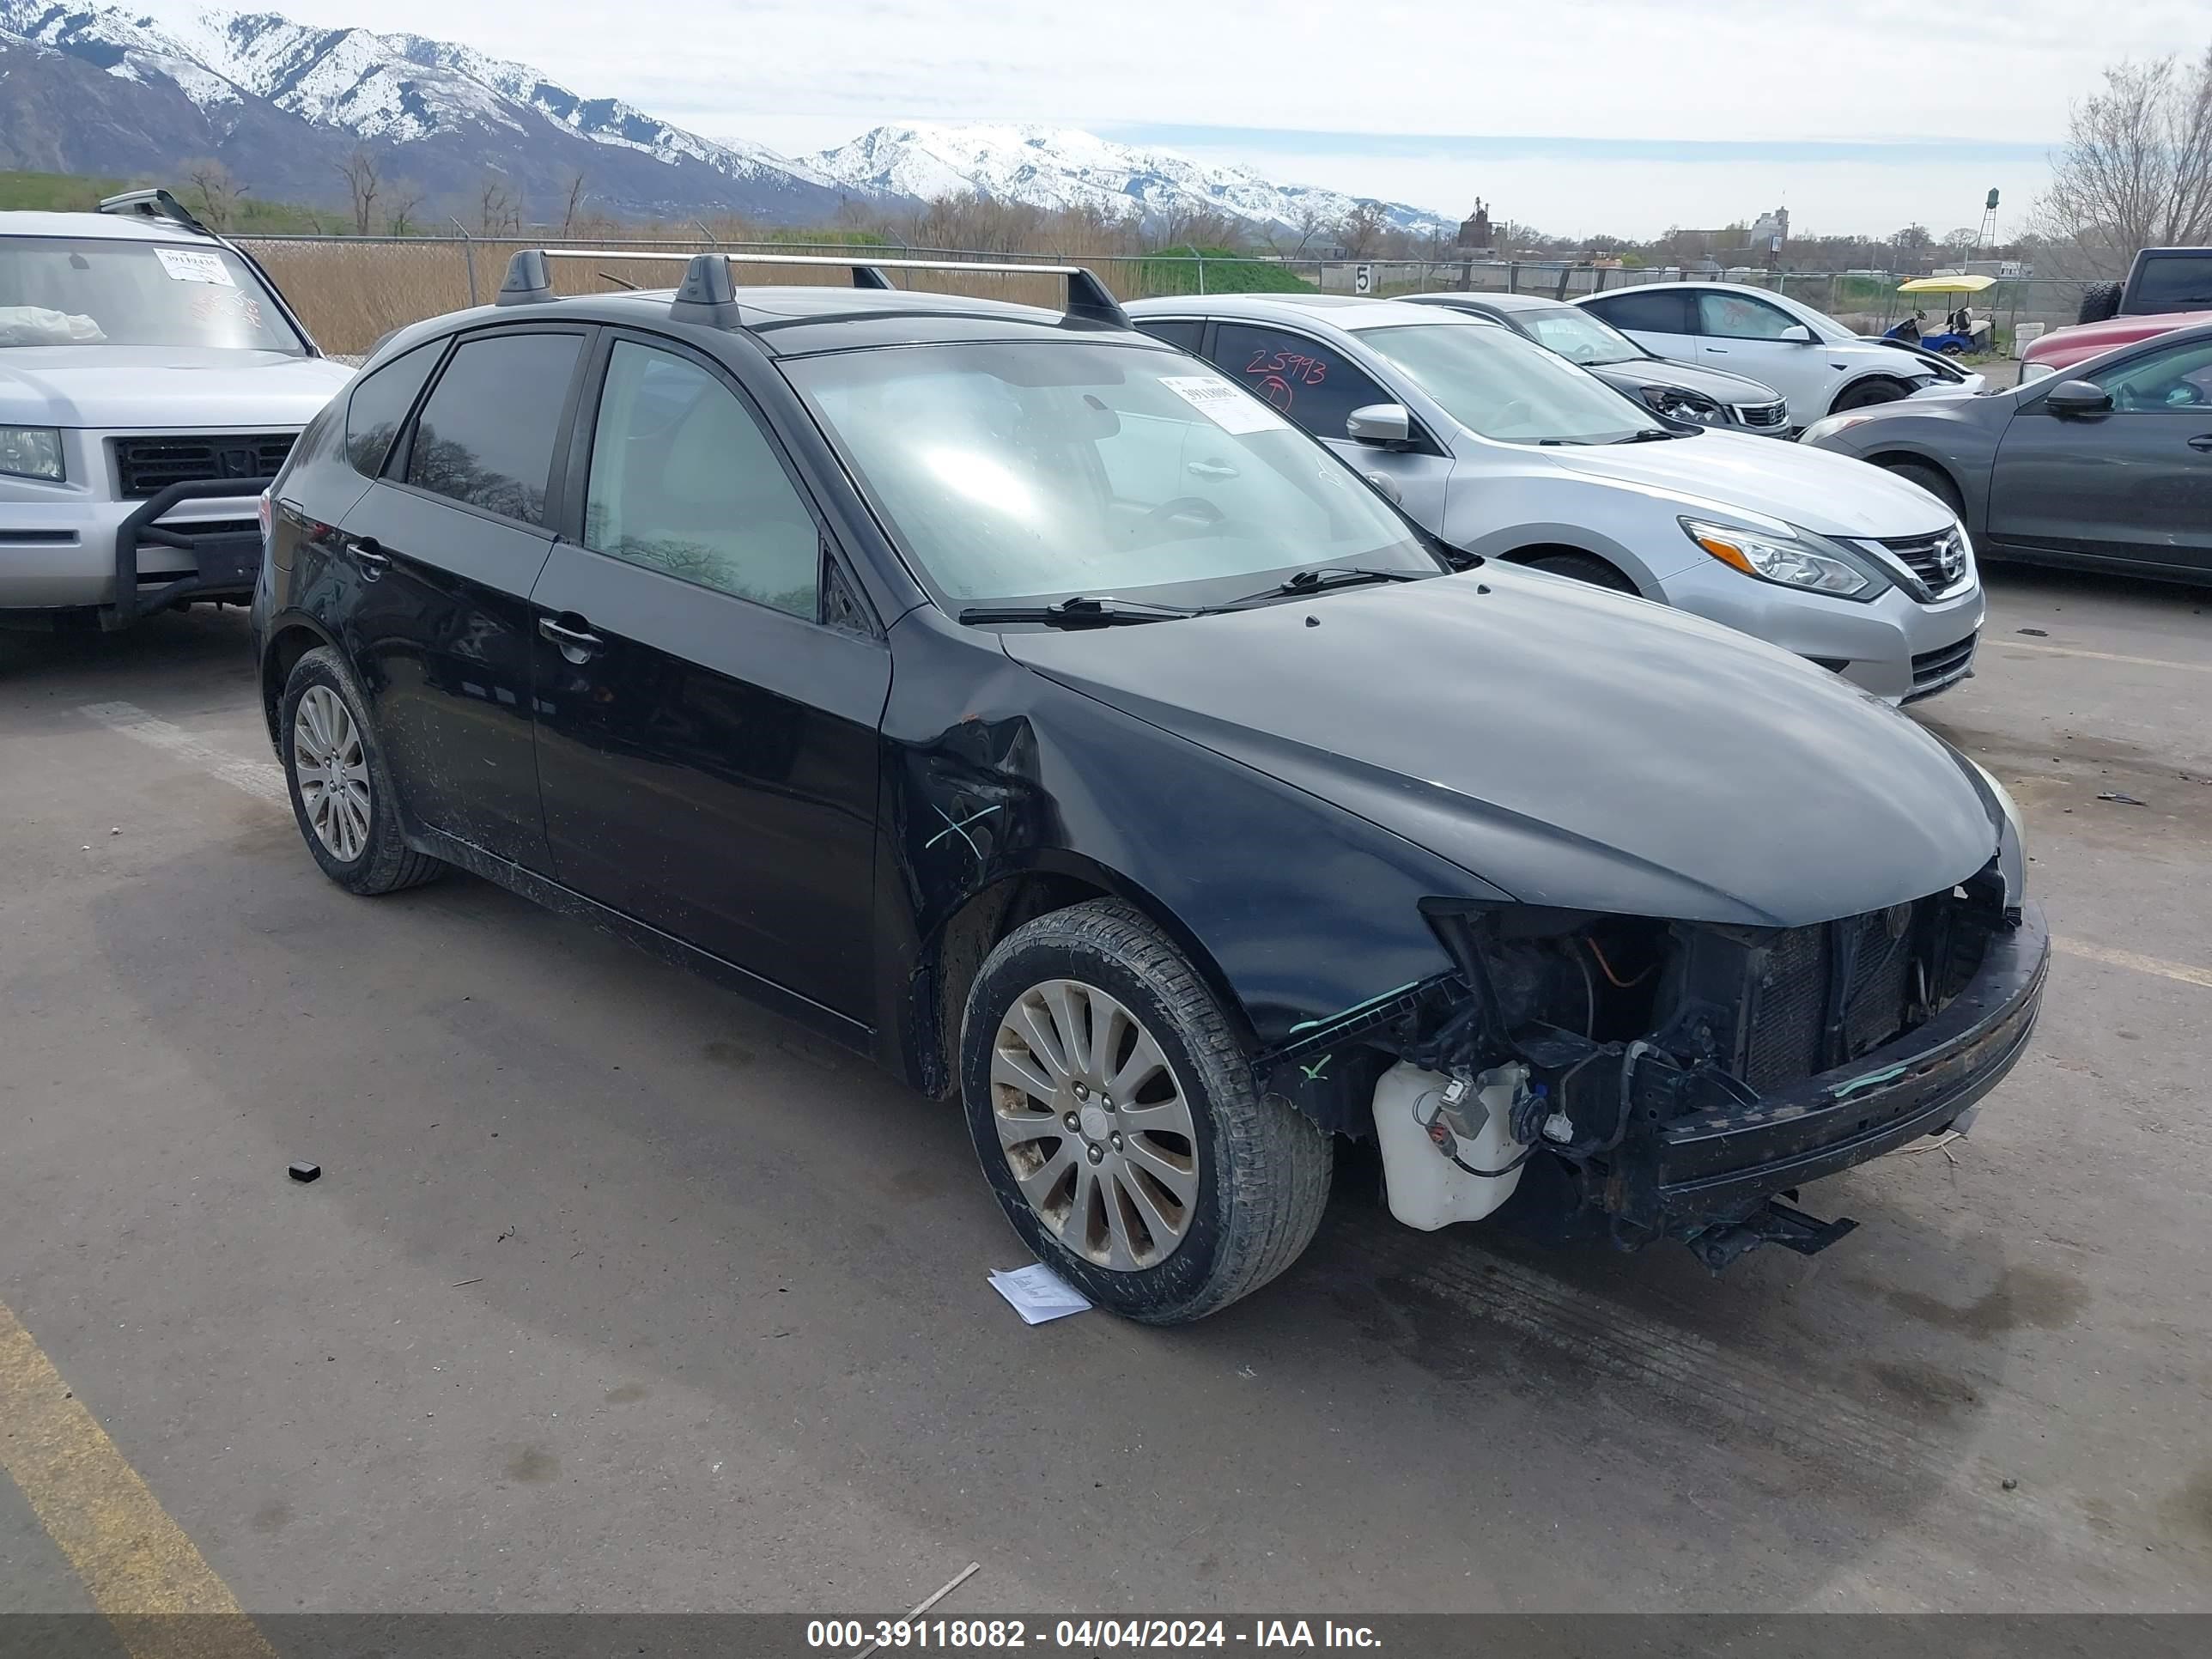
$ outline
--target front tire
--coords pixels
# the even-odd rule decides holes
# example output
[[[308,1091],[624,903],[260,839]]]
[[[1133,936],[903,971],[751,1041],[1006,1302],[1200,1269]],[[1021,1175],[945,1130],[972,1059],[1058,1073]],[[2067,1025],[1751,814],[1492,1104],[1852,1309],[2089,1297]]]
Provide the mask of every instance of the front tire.
[[[441,860],[408,848],[399,823],[396,794],[362,699],[336,652],[325,646],[304,653],[290,672],[279,707],[280,755],[296,821],[309,850],[325,875],[349,892],[377,896],[432,881],[447,868]]]
[[[1830,410],[1832,414],[1899,400],[1907,395],[1907,388],[1895,380],[1876,377],[1857,381],[1842,390],[1834,399]]]
[[[1948,476],[1936,468],[1923,463],[1902,461],[1886,466],[1893,474],[1924,489],[1944,503],[1955,517],[1964,520],[1964,502],[1960,489]]]
[[[1244,1048],[1218,999],[1174,945],[1137,910],[1104,899],[1042,915],[1012,933],[987,958],[967,998],[961,1041],[963,1095],[971,1135],[987,1178],[1012,1226],[1039,1259],[1100,1306],[1143,1323],[1174,1324],[1199,1319],[1255,1291],[1288,1267],[1310,1240],[1326,1206],[1333,1143],[1309,1117],[1255,1088]]]

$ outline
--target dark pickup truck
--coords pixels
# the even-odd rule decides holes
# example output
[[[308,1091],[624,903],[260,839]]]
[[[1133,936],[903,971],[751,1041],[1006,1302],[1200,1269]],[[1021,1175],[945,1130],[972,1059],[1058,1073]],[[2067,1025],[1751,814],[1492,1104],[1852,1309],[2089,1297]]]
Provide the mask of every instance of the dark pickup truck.
[[[2150,315],[2212,308],[2212,247],[2143,248],[2137,252],[2124,282],[2093,284],[2084,289],[2076,322],[2093,323],[2123,315]]]

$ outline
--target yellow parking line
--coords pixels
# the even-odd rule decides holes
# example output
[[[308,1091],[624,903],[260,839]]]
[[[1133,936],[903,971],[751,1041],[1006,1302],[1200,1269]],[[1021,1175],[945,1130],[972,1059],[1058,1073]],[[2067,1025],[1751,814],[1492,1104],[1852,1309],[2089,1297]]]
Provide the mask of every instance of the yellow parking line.
[[[2053,938],[2052,947],[2060,952],[2135,971],[2158,975],[2198,987],[2212,989],[2212,970],[2147,956],[2130,951],[2094,945],[2067,938]]]
[[[2050,654],[2189,672],[2212,672],[2212,663],[2191,663],[2051,645],[2002,636],[1989,642],[1996,646]]]
[[[167,1512],[11,1311],[0,1303],[0,1467],[21,1491],[36,1516],[86,1585],[96,1609],[107,1617],[134,1659],[274,1659],[273,1650],[246,1616],[230,1591]],[[177,1614],[217,1615],[181,1620]]]

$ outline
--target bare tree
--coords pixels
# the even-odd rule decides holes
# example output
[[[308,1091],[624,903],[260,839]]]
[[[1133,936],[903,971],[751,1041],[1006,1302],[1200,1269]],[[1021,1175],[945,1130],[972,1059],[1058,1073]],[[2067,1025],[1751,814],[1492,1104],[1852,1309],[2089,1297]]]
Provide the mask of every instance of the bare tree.
[[[358,146],[336,167],[349,188],[356,235],[368,235],[382,180],[380,164],[366,146]]]
[[[198,200],[201,216],[210,227],[218,231],[229,230],[247,187],[235,180],[223,163],[210,158],[187,162],[185,178]]]
[[[1270,224],[1262,234],[1272,251],[1287,260],[1304,256],[1316,237],[1331,228],[1334,222],[1328,212],[1315,200],[1302,200],[1286,222]]]
[[[1381,238],[1386,227],[1382,210],[1378,204],[1361,201],[1339,224],[1337,236],[1348,256],[1357,258],[1369,255]]]
[[[566,191],[564,209],[561,226],[562,235],[565,238],[573,234],[585,198],[586,175],[580,167],[573,173]]]
[[[416,229],[415,216],[423,205],[424,193],[421,187],[404,181],[393,180],[389,186],[389,204],[386,213],[386,226],[389,234],[405,237]]]
[[[2142,65],[2127,60],[2105,69],[2103,87],[2070,108],[2068,142],[2052,158],[2053,181],[2037,204],[2033,225],[2039,236],[2066,251],[2081,274],[2118,276],[2141,246],[2200,244],[2212,239],[2212,46],[2191,64],[2170,56]]]
[[[481,182],[477,226],[481,234],[495,236],[513,234],[520,229],[521,220],[520,204],[509,191],[505,183],[495,175],[487,174]]]

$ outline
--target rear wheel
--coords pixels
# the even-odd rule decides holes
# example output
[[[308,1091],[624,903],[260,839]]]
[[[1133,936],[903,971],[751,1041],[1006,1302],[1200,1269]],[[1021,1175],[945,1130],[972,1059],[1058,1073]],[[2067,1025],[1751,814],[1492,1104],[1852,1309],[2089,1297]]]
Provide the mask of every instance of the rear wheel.
[[[1255,1088],[1244,1049],[1217,998],[1173,945],[1130,906],[1102,899],[1041,916],[1012,933],[986,959],[968,997],[962,1033],[962,1091],[972,1138],[988,1182],[1015,1230],[1040,1260],[1102,1307],[1146,1323],[1184,1323],[1213,1312],[1269,1281],[1295,1261],[1317,1227],[1328,1194],[1333,1144],[1308,1117]]]
[[[1899,400],[1906,395],[1907,388],[1893,380],[1876,377],[1860,380],[1846,387],[1836,396],[1830,412],[1834,413]]]
[[[1885,468],[1898,477],[1919,486],[1944,503],[1955,516],[1963,518],[1963,500],[1958,487],[1947,474],[1932,465],[1911,461],[1885,463]]]
[[[1598,586],[1629,592],[1636,592],[1634,585],[1618,568],[1595,556],[1576,552],[1565,552],[1538,556],[1526,561],[1528,567]]]
[[[395,793],[362,698],[336,653],[325,646],[305,653],[291,670],[279,708],[280,753],[297,823],[309,851],[328,878],[349,891],[367,896],[385,894],[432,881],[447,867],[441,860],[408,848],[398,821]]]

